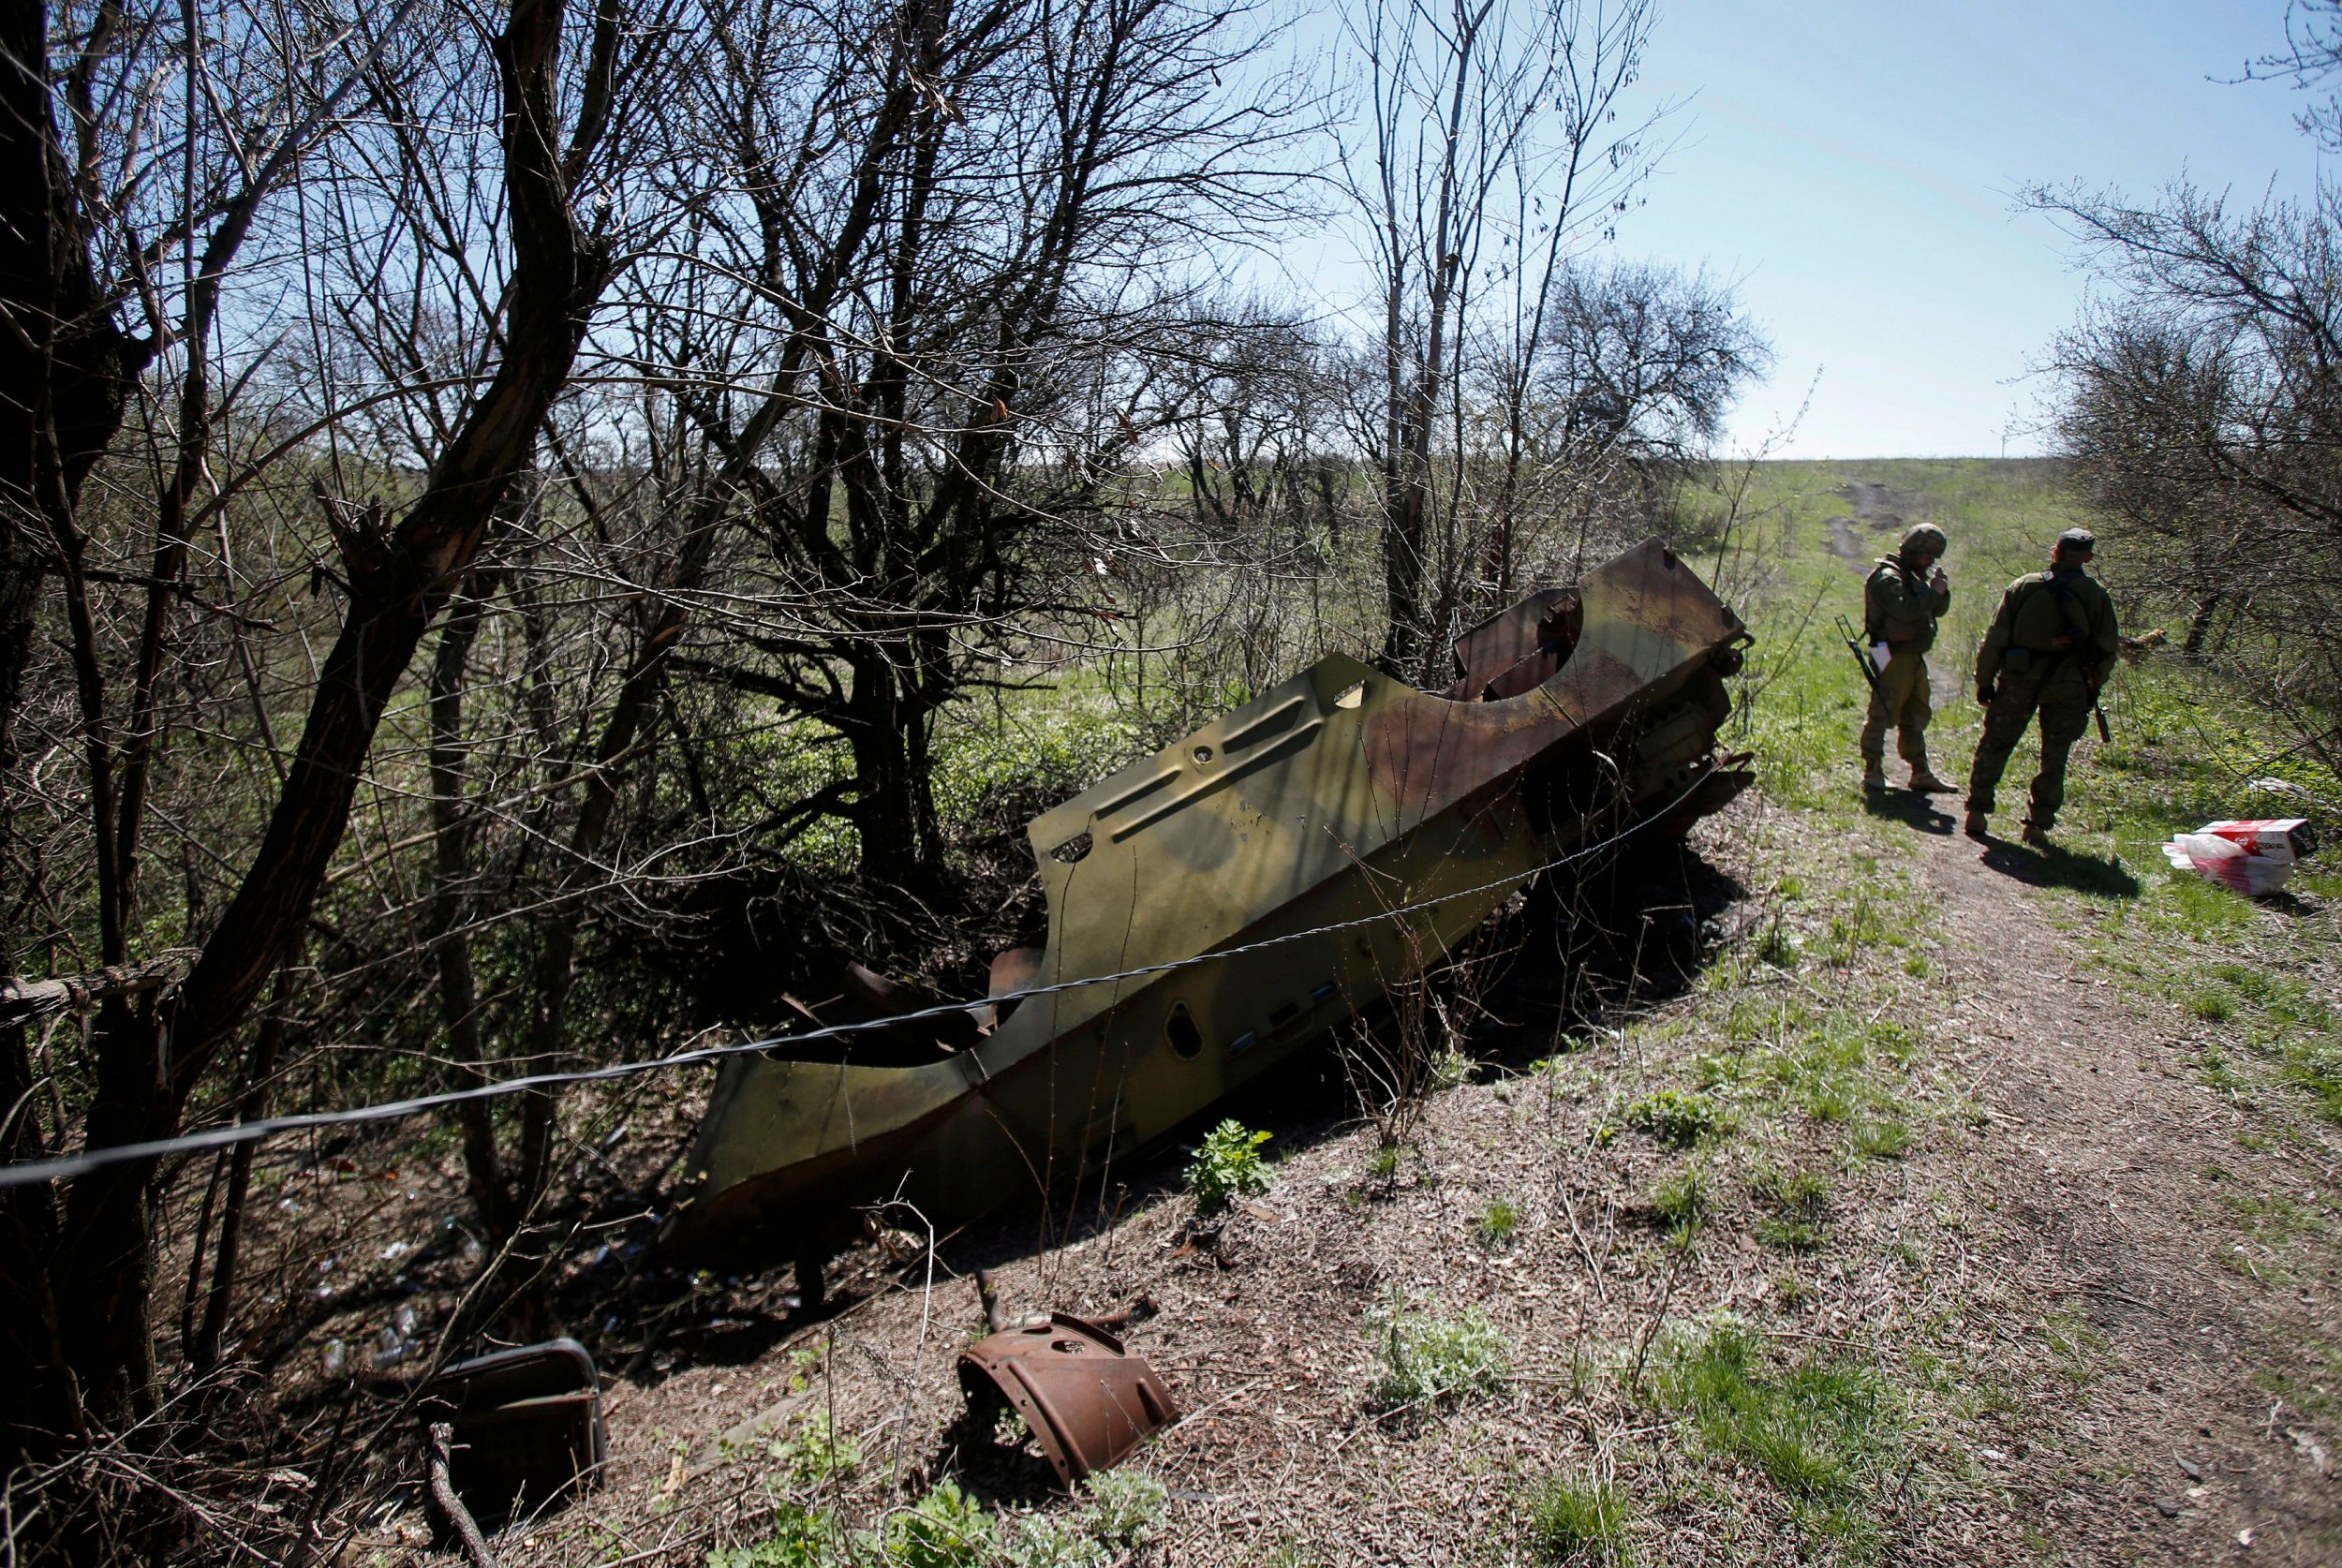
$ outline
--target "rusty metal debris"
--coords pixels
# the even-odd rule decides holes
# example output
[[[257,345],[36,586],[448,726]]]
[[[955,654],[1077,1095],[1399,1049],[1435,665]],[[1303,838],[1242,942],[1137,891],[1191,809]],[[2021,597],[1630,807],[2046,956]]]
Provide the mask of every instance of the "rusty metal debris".
[[[817,1264],[857,1204],[897,1195],[936,1223],[968,1219],[1024,1193],[1068,1194],[1437,961],[1535,870],[1573,846],[1640,820],[1648,834],[1679,833],[1732,799],[1753,776],[1714,748],[1746,629],[1687,565],[1654,540],[1620,554],[1577,584],[1535,593],[1456,640],[1454,686],[1423,692],[1345,657],[1333,657],[1034,820],[1028,833],[1050,913],[1046,946],[1003,953],[991,966],[991,995],[1174,963],[1178,969],[792,1046],[726,1062],[688,1165],[689,1191],[665,1235],[679,1250],[790,1255]],[[816,1015],[828,1023],[901,1016],[937,1000],[857,968]],[[1436,906],[1386,921],[1373,915],[1435,899]],[[820,1272],[799,1268],[809,1300]]]
[[[1063,1485],[1070,1488],[1086,1476],[1117,1464],[1149,1435],[1179,1418],[1172,1395],[1143,1358],[1128,1354],[1120,1341],[1098,1324],[1065,1313],[1052,1313],[1047,1321],[987,1336],[960,1353],[957,1372],[971,1413],[978,1414],[1001,1400],[1023,1419]]]
[[[592,1484],[607,1456],[608,1437],[600,1408],[600,1386],[590,1354],[576,1339],[564,1339],[490,1353],[446,1368],[424,1387],[417,1403],[426,1428],[447,1427],[448,1477],[457,1497],[490,1530]]]

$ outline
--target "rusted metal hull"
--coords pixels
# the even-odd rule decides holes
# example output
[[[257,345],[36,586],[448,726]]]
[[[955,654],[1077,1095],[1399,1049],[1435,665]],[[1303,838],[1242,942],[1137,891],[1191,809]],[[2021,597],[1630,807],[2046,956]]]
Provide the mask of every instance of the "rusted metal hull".
[[[1578,586],[1535,595],[1458,641],[1458,686],[1434,696],[1336,656],[1036,819],[1029,832],[1051,910],[1048,944],[1037,957],[1008,955],[994,973],[1048,984],[1200,957],[1177,970],[1027,999],[968,1048],[898,1067],[748,1058],[726,1063],[689,1164],[692,1192],[668,1227],[672,1244],[697,1250],[806,1250],[851,1205],[898,1195],[936,1221],[967,1218],[1026,1194],[1066,1197],[1429,965],[1478,925],[1525,875],[1585,836],[1648,809],[1677,828],[1729,799],[1747,777],[1719,767],[1712,747],[1743,627],[1687,566],[1652,540],[1608,562]],[[1405,917],[1347,922],[1480,888]]]

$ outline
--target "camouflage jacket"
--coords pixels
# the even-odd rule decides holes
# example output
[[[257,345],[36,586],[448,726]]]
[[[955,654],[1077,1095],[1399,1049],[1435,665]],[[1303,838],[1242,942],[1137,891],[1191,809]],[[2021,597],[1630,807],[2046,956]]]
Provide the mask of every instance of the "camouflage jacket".
[[[1937,619],[1949,610],[1950,590],[1932,588],[1928,577],[1911,570],[1898,556],[1880,557],[1865,584],[1864,629],[1869,642],[1888,642],[1891,652],[1924,654],[1934,643]]]
[[[2009,584],[1977,657],[1976,676],[1979,686],[1991,684],[2005,671],[2017,675],[2056,665],[2060,655],[2095,685],[2103,681],[2116,662],[2120,644],[2115,611],[2104,587],[2079,567],[2070,566],[2027,574]]]

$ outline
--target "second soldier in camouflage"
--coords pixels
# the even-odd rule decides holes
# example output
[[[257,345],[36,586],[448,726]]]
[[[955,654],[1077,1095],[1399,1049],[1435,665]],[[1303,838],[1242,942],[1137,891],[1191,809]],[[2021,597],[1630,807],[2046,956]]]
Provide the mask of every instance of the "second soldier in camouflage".
[[[1976,658],[1977,696],[1988,712],[1971,770],[1964,831],[1979,839],[1987,836],[1997,787],[2010,754],[2037,711],[2040,729],[2040,767],[2031,785],[2029,814],[2021,835],[2026,842],[2042,848],[2064,799],[2068,754],[2085,731],[2099,688],[2116,663],[2120,645],[2115,612],[2106,590],[2083,570],[2095,553],[2095,538],[2087,529],[2074,528],[2060,534],[2048,569],[2011,583]]]

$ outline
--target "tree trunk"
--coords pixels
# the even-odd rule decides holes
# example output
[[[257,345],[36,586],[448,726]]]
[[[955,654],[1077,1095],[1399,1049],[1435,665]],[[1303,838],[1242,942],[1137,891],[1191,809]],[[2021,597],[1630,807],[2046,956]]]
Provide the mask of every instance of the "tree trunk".
[[[231,1149],[215,1259],[206,1292],[202,1319],[186,1354],[191,1368],[200,1375],[217,1365],[240,1265],[241,1238],[257,1142],[245,1141]],[[261,1023],[245,1071],[245,1087],[238,1106],[238,1121],[255,1121],[267,1114],[271,1084],[282,1049],[291,989],[289,969],[281,969],[274,984],[270,1009]]]
[[[573,169],[565,166],[555,124],[562,10],[556,0],[515,0],[495,49],[503,91],[505,180],[514,265],[505,297],[505,346],[495,374],[447,444],[421,497],[389,539],[369,525],[338,527],[350,593],[343,626],[319,679],[295,758],[254,859],[181,991],[161,1008],[115,1002],[101,1010],[94,1035],[97,1088],[87,1124],[91,1147],[170,1135],[211,1061],[246,1016],[261,987],[292,953],[344,831],[359,777],[380,718],[422,637],[470,565],[490,517],[530,460],[544,416],[566,380],[608,271],[602,244],[580,232],[569,199]],[[108,1421],[138,1408],[152,1382],[146,1303],[152,1265],[150,1210],[153,1161],[127,1161],[93,1171],[71,1185],[53,1264],[56,1291],[75,1308],[64,1323],[66,1350],[84,1399]],[[0,1366],[0,1384],[38,1370]]]

